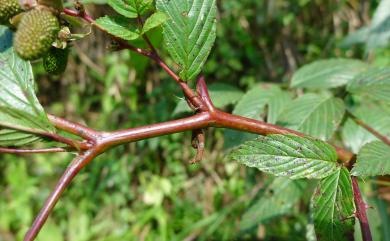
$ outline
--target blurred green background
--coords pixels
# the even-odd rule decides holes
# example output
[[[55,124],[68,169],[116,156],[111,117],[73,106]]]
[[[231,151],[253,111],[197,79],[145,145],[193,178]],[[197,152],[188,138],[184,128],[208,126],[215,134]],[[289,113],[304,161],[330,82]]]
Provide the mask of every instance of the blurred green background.
[[[206,153],[203,161],[195,166],[187,163],[195,155],[191,145],[191,132],[161,137],[130,144],[110,151],[95,160],[76,178],[59,203],[37,240],[42,241],[53,241],[178,240],[314,240],[308,212],[309,192],[293,205],[282,206],[285,198],[294,197],[294,187],[287,186],[282,200],[275,198],[269,176],[226,159],[223,130],[209,129],[206,134]],[[357,35],[344,39],[351,33],[369,24],[379,1],[358,0],[219,0],[218,33],[217,41],[204,70],[208,84],[223,83],[239,98],[243,92],[259,82],[288,83],[292,73],[305,63],[324,58],[339,57],[360,58],[371,62],[390,63],[390,47],[373,46],[378,42],[353,45]],[[106,36],[93,30],[91,35],[75,43],[67,71],[62,77],[45,76],[41,63],[35,63],[34,67],[39,88],[38,96],[48,112],[84,123],[99,130],[113,130],[132,127],[179,118],[189,114],[177,111],[176,107],[181,99],[180,91],[173,81],[153,63],[143,57],[127,52],[110,52],[107,47],[111,42]],[[74,156],[70,154],[45,154],[29,156],[2,155],[0,159],[0,241],[22,240],[23,236],[62,172]],[[385,179],[374,181],[368,179],[364,188],[368,199],[373,208],[369,210],[375,240],[390,240],[390,224],[387,212],[389,184]],[[88,1],[87,10],[95,17],[113,13],[105,4],[105,0]],[[250,229],[239,229],[243,214],[248,210],[261,213]],[[151,37],[157,45],[161,44],[162,33],[156,30]],[[74,30],[79,33],[88,32],[88,28]],[[162,56],[172,65],[166,53],[162,52]],[[378,189],[382,196],[372,195]],[[225,109],[229,112],[233,106],[227,105]]]

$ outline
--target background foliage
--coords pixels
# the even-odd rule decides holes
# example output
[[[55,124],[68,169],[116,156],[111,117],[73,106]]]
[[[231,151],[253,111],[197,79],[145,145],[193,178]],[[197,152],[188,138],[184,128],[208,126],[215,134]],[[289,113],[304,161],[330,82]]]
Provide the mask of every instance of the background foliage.
[[[313,225],[308,216],[310,197],[317,183],[271,177],[256,170],[244,167],[226,157],[227,151],[253,136],[232,131],[210,130],[207,134],[206,158],[198,165],[187,164],[194,153],[190,147],[190,133],[179,134],[147,140],[115,149],[98,158],[79,175],[59,203],[39,237],[39,241],[136,240],[314,240]],[[280,124],[306,132],[325,140],[333,138],[339,122],[346,126],[340,134],[354,153],[374,138],[351,121],[342,119],[345,110],[339,99],[331,96],[321,85],[337,87],[331,80],[342,75],[347,81],[364,69],[367,62],[379,68],[363,75],[373,75],[387,71],[381,67],[390,65],[389,28],[380,18],[387,13],[374,12],[380,1],[341,0],[337,1],[315,0],[243,0],[239,1],[218,1],[216,44],[206,64],[205,71],[212,97],[218,106],[250,118],[264,119],[263,113],[268,112],[267,121]],[[126,52],[110,52],[106,47],[111,40],[94,31],[89,37],[75,44],[66,75],[55,77],[44,74],[41,62],[34,64],[40,101],[48,112],[86,123],[96,129],[111,130],[169,120],[186,114],[180,92],[174,82],[144,57]],[[64,153],[28,156],[1,155],[0,167],[0,241],[20,240],[62,171],[72,157]],[[389,184],[386,177],[365,179],[365,193],[371,206],[369,214],[375,240],[390,240],[390,221],[388,216]],[[360,99],[350,99],[350,106],[356,115],[388,134],[390,130],[390,120],[383,113],[390,113],[390,108],[374,106],[358,106]],[[105,0],[89,1],[88,11],[96,17],[114,13]],[[319,73],[327,64],[337,68],[341,63],[346,67],[327,73],[327,80],[321,79],[316,83],[309,79],[317,77],[305,74],[305,68],[315,68],[308,72]],[[314,89],[316,93],[303,95],[293,101],[291,94],[281,90],[289,85]],[[335,175],[343,176],[345,170],[341,169],[320,182],[332,189]],[[158,47],[161,43],[161,29],[151,29],[149,34]],[[299,67],[316,60],[338,58],[339,63],[325,61],[301,69],[292,77]],[[333,119],[335,123],[316,130],[316,122],[325,118]],[[298,107],[305,105],[314,109],[303,113],[311,117],[303,121]],[[347,89],[356,94],[361,90],[351,83]],[[181,74],[190,78],[195,70],[185,70]],[[329,115],[321,115],[328,109],[338,110]],[[366,146],[365,156],[371,156],[373,151]],[[292,113],[281,111],[287,103]],[[337,97],[346,95],[336,88]],[[375,93],[374,97],[389,96],[382,93]],[[366,62],[348,60],[344,58],[362,59]],[[90,31],[80,27],[79,33]],[[295,118],[284,118],[295,113]],[[368,144],[377,147],[379,143]],[[355,174],[362,170],[354,169]]]

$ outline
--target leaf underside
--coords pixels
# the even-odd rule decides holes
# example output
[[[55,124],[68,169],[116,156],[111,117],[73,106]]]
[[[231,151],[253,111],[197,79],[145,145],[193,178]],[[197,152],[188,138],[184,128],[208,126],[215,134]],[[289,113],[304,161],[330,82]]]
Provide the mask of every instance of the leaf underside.
[[[5,127],[0,130],[0,145],[9,146],[16,146],[24,144],[29,144],[39,139],[37,136],[29,133],[39,134],[45,132],[54,132],[54,128],[49,121],[35,94],[35,85],[32,70],[30,63],[19,58],[14,51],[12,47],[12,33],[5,27],[0,26],[0,126]],[[9,129],[20,130],[17,132]]]

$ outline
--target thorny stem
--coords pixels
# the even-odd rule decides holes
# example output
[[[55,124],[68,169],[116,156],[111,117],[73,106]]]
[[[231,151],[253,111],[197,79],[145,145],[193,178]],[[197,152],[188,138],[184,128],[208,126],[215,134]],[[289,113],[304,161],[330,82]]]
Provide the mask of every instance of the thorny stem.
[[[59,181],[53,192],[47,200],[32,226],[26,235],[24,241],[30,241],[34,240],[63,192],[80,170],[100,154],[116,146],[132,142],[149,138],[181,132],[199,130],[209,127],[228,128],[262,135],[277,134],[294,134],[300,136],[306,136],[302,133],[260,121],[226,113],[215,108],[209,96],[205,82],[202,76],[198,79],[197,94],[170,69],[158,55],[135,47],[123,40],[111,35],[120,44],[123,49],[128,49],[150,58],[156,61],[180,86],[183,90],[187,99],[197,111],[195,115],[186,118],[134,128],[110,132],[102,132],[96,131],[82,125],[64,119],[49,115],[50,121],[58,128],[83,138],[88,141],[82,143],[86,145],[86,150],[79,155],[69,166]],[[357,216],[362,226],[363,235],[366,241],[370,241],[369,228],[365,211],[356,178],[352,178],[355,197],[355,201],[357,208]],[[343,149],[339,147],[335,147],[340,160],[347,166],[355,159],[355,155],[347,150]],[[93,19],[84,11],[79,12],[67,9],[64,9],[64,13],[71,16],[80,17],[92,24],[102,31],[108,33],[95,24]],[[200,142],[204,141],[202,136]]]
[[[359,221],[361,229],[363,241],[372,241],[372,237],[366,212],[367,206],[362,197],[359,187],[357,177],[352,176],[352,184],[354,196],[354,199],[356,207],[356,215]]]

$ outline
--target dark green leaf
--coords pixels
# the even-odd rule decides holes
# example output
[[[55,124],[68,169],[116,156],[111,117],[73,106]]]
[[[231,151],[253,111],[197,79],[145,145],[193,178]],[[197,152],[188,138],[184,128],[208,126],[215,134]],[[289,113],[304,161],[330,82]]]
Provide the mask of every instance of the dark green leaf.
[[[297,180],[293,180],[286,178],[280,177],[274,179],[264,192],[244,214],[240,222],[240,229],[243,230],[251,228],[261,223],[263,223],[273,218],[283,215],[287,213],[292,209],[293,205],[297,203],[302,195],[307,185],[305,181]]]
[[[128,18],[137,18],[138,14],[142,15],[148,12],[152,7],[153,0],[109,0],[108,3],[112,8],[122,15]]]
[[[96,20],[96,24],[102,28],[109,33],[117,37],[121,38],[125,40],[134,40],[140,37],[140,35],[139,31],[136,26],[133,26],[129,21],[129,20],[123,17],[117,16],[105,16]]]
[[[390,174],[390,146],[380,141],[375,141],[365,145],[360,151],[358,155],[357,160],[352,170],[352,175],[357,176],[373,176],[386,175]]]
[[[294,87],[321,89],[331,88],[341,86],[346,84],[367,67],[367,65],[361,61],[357,60],[349,59],[329,59],[325,60],[320,60],[310,64],[306,65],[301,68],[294,74],[291,82],[291,86]]]
[[[144,25],[142,31],[143,34],[151,30],[152,29],[157,27],[161,25],[169,19],[168,15],[162,12],[157,12],[153,14],[146,20]]]
[[[35,89],[32,69],[30,63],[19,58],[14,51],[11,45],[12,34],[6,28],[0,26],[0,115],[0,125],[7,128],[22,131],[24,132],[16,132],[11,130],[3,129],[0,132],[0,143],[3,145],[15,145],[28,144],[38,140],[37,136],[27,133],[33,133],[38,134],[46,132],[54,132],[54,128],[49,121],[43,109],[35,95]]]
[[[174,61],[179,64],[181,68],[180,77],[184,80],[190,80],[195,78],[201,70],[210,52],[215,40],[216,34],[216,15],[217,11],[216,4],[216,0],[157,0],[156,5],[159,10],[165,13],[169,16],[169,20],[163,24],[163,29],[164,39],[167,48]]]
[[[293,101],[291,104],[287,106],[279,118],[278,123],[287,127],[324,140],[330,139],[340,123],[345,113],[345,107],[343,101],[337,98],[321,96],[313,94],[306,94]]]
[[[323,178],[330,175],[339,168],[337,162],[337,155],[335,149],[325,142],[308,138],[291,135],[270,135],[260,137],[254,140],[246,142],[238,148],[232,151],[231,156],[234,159],[250,167],[255,167],[262,171],[278,176],[287,176],[293,179],[304,178]]]
[[[347,90],[351,93],[371,98],[375,100],[383,100],[390,103],[390,67],[384,67],[380,68],[372,68],[360,74],[353,79],[348,86]]]
[[[311,211],[313,216],[317,237],[319,241],[348,241],[353,234],[354,222],[355,219],[354,214],[354,208],[352,187],[350,175],[346,168],[340,168],[333,174],[320,181],[313,195],[311,203]]]

